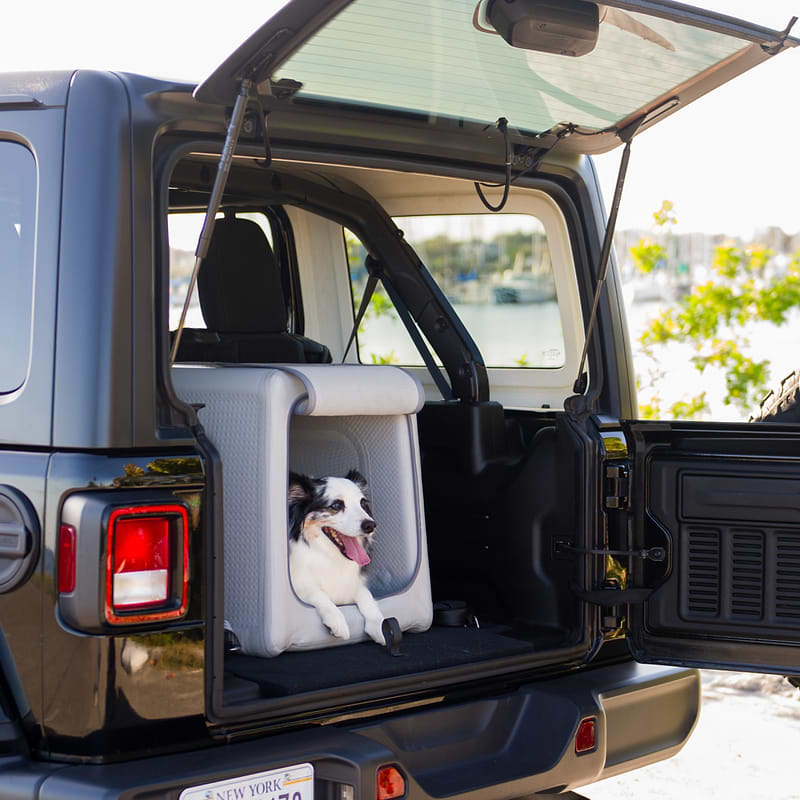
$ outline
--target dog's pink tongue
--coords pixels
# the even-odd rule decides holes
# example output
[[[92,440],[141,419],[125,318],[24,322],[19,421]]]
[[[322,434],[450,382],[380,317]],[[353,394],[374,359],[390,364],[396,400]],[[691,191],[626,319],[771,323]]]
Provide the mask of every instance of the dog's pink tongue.
[[[342,535],[341,539],[344,545],[345,551],[348,558],[354,561],[362,567],[370,562],[370,558],[357,537],[353,537]]]

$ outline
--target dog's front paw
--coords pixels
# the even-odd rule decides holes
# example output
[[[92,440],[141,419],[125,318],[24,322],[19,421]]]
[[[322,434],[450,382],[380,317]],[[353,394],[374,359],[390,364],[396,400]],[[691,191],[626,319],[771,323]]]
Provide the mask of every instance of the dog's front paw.
[[[326,625],[334,636],[347,641],[350,637],[350,632],[349,627],[343,614],[340,612],[336,615],[331,614],[323,620]]]
[[[385,639],[382,630],[383,617],[376,620],[369,620],[365,621],[365,631],[372,640],[382,646],[385,646]]]

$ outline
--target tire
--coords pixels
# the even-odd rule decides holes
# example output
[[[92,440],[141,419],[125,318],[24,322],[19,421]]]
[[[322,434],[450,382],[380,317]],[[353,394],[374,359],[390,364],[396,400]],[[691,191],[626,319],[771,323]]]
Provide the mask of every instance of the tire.
[[[750,418],[750,422],[800,423],[800,370],[797,370],[782,380],[779,392],[771,392],[762,400],[758,414]]]

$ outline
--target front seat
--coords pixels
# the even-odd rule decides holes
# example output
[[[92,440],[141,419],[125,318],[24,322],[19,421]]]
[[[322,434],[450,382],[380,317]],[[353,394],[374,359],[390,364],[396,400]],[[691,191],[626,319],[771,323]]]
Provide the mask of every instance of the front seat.
[[[246,219],[221,219],[216,221],[208,253],[198,274],[198,291],[201,310],[207,329],[185,329],[182,335],[176,361],[248,363],[329,363],[332,359],[327,347],[308,338],[288,332],[288,311],[276,260],[265,234],[257,223]]]

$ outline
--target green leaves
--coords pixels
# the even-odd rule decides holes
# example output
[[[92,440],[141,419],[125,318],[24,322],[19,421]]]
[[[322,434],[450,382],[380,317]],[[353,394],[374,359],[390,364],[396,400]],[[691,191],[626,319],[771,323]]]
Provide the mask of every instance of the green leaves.
[[[741,352],[741,346],[747,346],[747,340],[741,339],[720,340],[716,339],[712,342],[710,350],[693,357],[692,361],[701,373],[710,365],[720,366],[725,370],[726,387],[727,391],[724,401],[726,405],[734,404],[743,410],[750,409],[766,392],[769,379],[769,361],[754,361]]]
[[[800,305],[800,254],[796,254],[783,274],[770,274],[775,253],[764,245],[754,244],[743,247],[729,241],[714,248],[711,266],[717,278],[699,285],[649,322],[639,339],[642,354],[656,360],[654,347],[667,345],[671,342],[690,343],[697,350],[691,360],[701,374],[710,366],[724,370],[726,390],[724,403],[746,411],[766,393],[769,380],[769,360],[757,361],[747,354],[749,343],[745,336],[745,328],[756,323],[785,324],[789,310]],[[668,266],[668,248],[644,237],[630,250],[637,270],[644,273]],[[704,393],[674,404],[667,410],[669,415],[678,418],[697,418],[708,414],[710,410]],[[675,223],[672,203],[666,202],[653,216],[658,227],[667,227]],[[640,413],[646,418],[654,418],[663,414],[658,395],[640,405]],[[657,379],[652,382],[652,388],[657,387]]]
[[[653,216],[656,226],[660,227],[676,225],[677,219],[674,214],[674,202],[665,200],[657,211],[653,213]]]
[[[372,363],[378,365],[389,365],[398,363],[398,359],[393,348],[389,353],[381,354],[372,353],[371,356]]]
[[[379,285],[374,290],[362,319],[362,324],[359,326],[358,333],[364,335],[364,323],[370,319],[386,316],[397,318],[397,313],[392,302],[384,292],[383,288]],[[357,291],[355,286],[351,286],[354,313],[357,313],[361,302],[361,296]]]
[[[393,303],[383,292],[382,287],[377,287],[370,300],[366,314],[366,316],[378,317],[390,315],[396,315]]]
[[[666,410],[662,409],[660,398],[656,396],[650,399],[650,403],[639,404],[639,412],[642,419],[692,419],[701,417],[710,411],[706,398],[706,392],[701,393],[684,401],[678,401],[667,407]]]
[[[715,247],[712,262],[712,267],[719,276],[731,280],[740,279],[748,274],[761,275],[771,259],[775,255],[772,250],[761,245],[750,245],[746,248],[742,248],[730,243]]]
[[[654,242],[649,238],[644,236],[635,246],[630,249],[637,270],[646,274],[651,272],[657,267],[666,263],[667,257],[666,249],[662,246]]]

